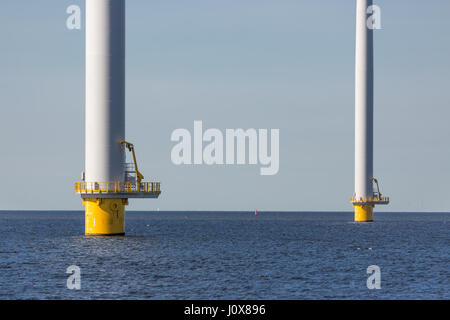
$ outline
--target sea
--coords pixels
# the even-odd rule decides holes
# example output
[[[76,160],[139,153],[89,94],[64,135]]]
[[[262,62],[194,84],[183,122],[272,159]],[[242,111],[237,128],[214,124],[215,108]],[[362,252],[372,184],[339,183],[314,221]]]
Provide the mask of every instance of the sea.
[[[363,299],[450,299],[450,213],[399,213],[375,212],[373,223],[353,223],[353,212],[257,212],[191,212],[126,212],[126,237],[93,237],[84,235],[84,213],[80,211],[0,211],[0,299],[139,299],[176,300],[180,299],[211,300],[244,300]]]

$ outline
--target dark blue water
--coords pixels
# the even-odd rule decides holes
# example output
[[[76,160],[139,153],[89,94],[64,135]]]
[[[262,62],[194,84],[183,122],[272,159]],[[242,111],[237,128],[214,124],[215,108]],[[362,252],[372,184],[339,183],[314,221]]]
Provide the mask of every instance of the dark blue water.
[[[207,212],[197,213],[128,212],[126,216],[126,237],[84,237],[84,216],[82,212],[0,212],[0,299],[450,299],[450,236],[449,213],[376,213],[374,223],[353,224],[353,213],[259,213],[257,218],[250,212],[230,213]],[[75,264],[81,268],[81,290],[68,290],[66,268]],[[381,268],[381,290],[368,290],[366,283],[369,276],[366,271],[371,264]]]

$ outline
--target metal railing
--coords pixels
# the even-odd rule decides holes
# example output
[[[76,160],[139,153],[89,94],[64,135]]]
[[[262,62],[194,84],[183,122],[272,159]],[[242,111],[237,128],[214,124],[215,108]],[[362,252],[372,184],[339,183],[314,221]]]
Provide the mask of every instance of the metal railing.
[[[390,200],[389,197],[381,197],[381,198],[377,196],[367,197],[361,197],[357,198],[354,196],[350,198],[350,202],[355,204],[362,203],[372,203],[376,204],[377,203],[381,204],[385,204],[389,203]]]
[[[136,183],[124,182],[75,182],[75,193],[80,194],[110,194],[133,193],[161,193],[160,186],[160,182],[143,182],[139,184],[139,187]]]

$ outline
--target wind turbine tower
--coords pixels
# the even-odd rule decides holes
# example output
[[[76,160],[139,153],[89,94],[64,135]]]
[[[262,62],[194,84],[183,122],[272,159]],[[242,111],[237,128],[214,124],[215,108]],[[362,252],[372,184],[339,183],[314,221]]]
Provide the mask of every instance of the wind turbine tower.
[[[378,182],[373,176],[373,117],[374,95],[374,65],[373,28],[369,21],[372,10],[373,0],[357,0],[356,17],[356,40],[355,83],[355,192],[350,201],[353,205],[355,210],[355,222],[369,222],[373,221],[373,209],[375,205],[385,205],[389,203],[389,198],[381,195]],[[373,190],[374,182],[377,187],[376,191]]]
[[[85,106],[86,110],[85,121],[85,170],[81,177],[83,181],[75,183],[75,193],[81,195],[85,209],[85,235],[125,235],[125,207],[128,203],[128,198],[157,198],[161,192],[159,182],[142,182],[143,176],[138,170],[134,145],[126,141],[125,136],[125,0],[86,0],[86,97]],[[126,153],[127,149],[132,156],[134,162],[126,163]]]

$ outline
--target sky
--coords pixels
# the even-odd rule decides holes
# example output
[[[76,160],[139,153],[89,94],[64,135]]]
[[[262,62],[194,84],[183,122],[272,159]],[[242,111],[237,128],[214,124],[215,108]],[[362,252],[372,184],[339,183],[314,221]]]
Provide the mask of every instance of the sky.
[[[354,90],[355,0],[214,0],[167,1],[127,0],[126,137],[135,144],[140,170],[150,180],[161,181],[162,194],[158,200],[131,200],[127,210],[217,210],[352,211],[349,199],[354,191]],[[73,186],[84,169],[84,65],[84,0],[1,0],[0,5],[0,133],[3,140],[1,156],[0,210],[83,210],[80,197],[74,194]],[[448,40],[450,0],[377,0],[381,10],[381,29],[375,31],[374,175],[380,182],[383,194],[390,196],[391,205],[377,207],[377,211],[448,211],[450,207],[450,44]],[[278,175],[260,176],[260,165],[178,166],[171,161],[171,151],[175,144],[170,138],[174,130],[184,128],[193,133],[194,120],[202,120],[204,129],[280,129],[280,165]],[[67,9],[71,4],[80,6],[83,14],[81,31],[66,29]]]

